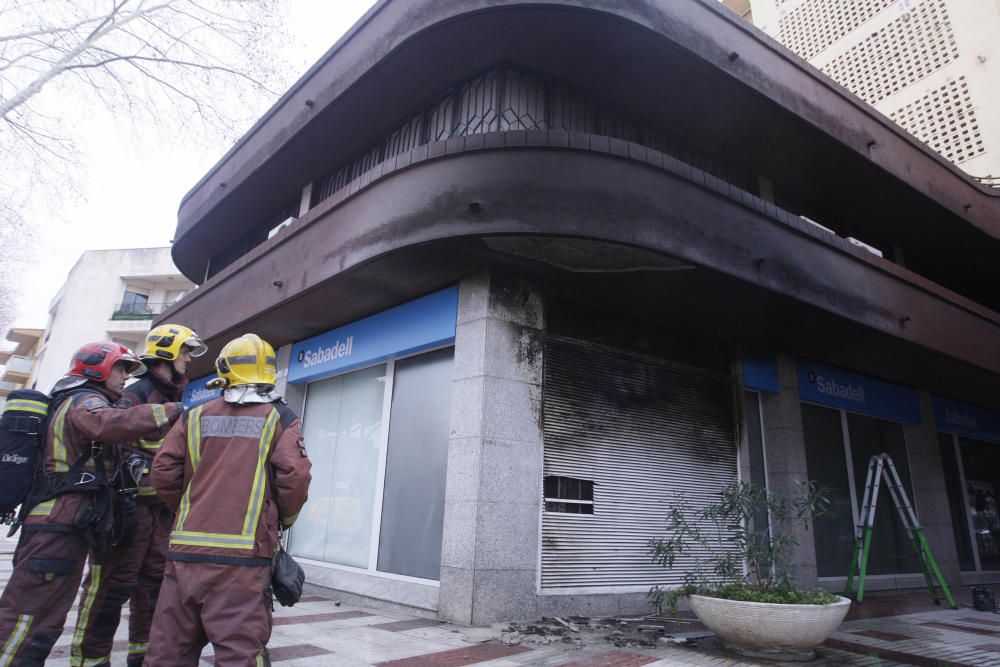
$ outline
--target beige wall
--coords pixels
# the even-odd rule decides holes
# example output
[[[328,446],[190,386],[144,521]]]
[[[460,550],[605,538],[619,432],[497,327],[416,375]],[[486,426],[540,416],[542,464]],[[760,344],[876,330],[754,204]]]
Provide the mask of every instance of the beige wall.
[[[966,0],[751,0],[754,24],[796,52],[956,164],[971,175],[1000,177],[1000,1]]]
[[[120,304],[127,285],[134,285],[149,293],[149,303],[162,303],[168,290],[190,290],[194,285],[181,275],[174,265],[168,247],[134,249],[86,251],[71,270],[65,283],[50,304],[50,319],[35,370],[35,381],[39,390],[46,391],[65,373],[72,355],[81,345],[93,341],[117,339],[133,347],[143,340],[153,319],[123,320],[112,319],[116,306]]]

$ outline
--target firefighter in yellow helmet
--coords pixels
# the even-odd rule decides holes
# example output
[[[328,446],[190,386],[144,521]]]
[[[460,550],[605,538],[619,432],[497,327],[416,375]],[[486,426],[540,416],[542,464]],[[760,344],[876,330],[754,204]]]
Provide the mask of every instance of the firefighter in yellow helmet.
[[[109,665],[115,633],[119,624],[123,603],[130,600],[128,667],[139,667],[143,662],[148,644],[150,627],[165,566],[167,542],[174,516],[149,484],[148,473],[165,431],[153,431],[137,441],[121,445],[119,455],[121,460],[130,460],[133,468],[142,475],[135,483],[137,488],[132,537],[100,556],[91,555],[91,565],[82,589],[76,626],[71,643],[71,666]],[[147,335],[140,358],[148,369],[141,379],[126,387],[115,407],[131,407],[143,404],[157,405],[182,401],[187,382],[186,373],[192,358],[204,354],[207,349],[200,337],[190,328],[173,323],[154,327]]]
[[[204,645],[213,642],[216,666],[269,664],[266,646],[272,625],[269,594],[272,560],[278,549],[279,526],[290,527],[307,498],[311,466],[303,445],[299,418],[274,394],[276,356],[270,344],[253,334],[246,334],[226,344],[216,362],[219,385],[224,385],[222,395],[187,411],[167,436],[154,460],[151,481],[162,499],[177,515],[170,537],[165,574],[153,622],[145,666],[196,665]]]

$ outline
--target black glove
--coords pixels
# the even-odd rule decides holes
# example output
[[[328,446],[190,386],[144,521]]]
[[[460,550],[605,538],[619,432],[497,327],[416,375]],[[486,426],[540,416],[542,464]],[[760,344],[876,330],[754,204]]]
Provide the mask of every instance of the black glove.
[[[284,549],[279,549],[273,560],[272,577],[272,587],[275,597],[282,606],[291,607],[300,600],[302,593],[305,576],[303,569]]]

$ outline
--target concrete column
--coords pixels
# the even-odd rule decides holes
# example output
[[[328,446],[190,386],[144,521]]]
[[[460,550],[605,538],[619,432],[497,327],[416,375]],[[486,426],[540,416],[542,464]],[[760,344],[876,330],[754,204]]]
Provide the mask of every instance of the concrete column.
[[[539,550],[542,454],[541,408],[543,300],[538,290],[523,281],[500,274],[479,274],[460,283],[442,557],[439,617],[450,621],[469,624],[485,624],[501,620],[534,618]]]
[[[761,394],[765,456],[768,483],[770,490],[782,493],[792,499],[801,493],[800,484],[809,479],[806,463],[806,452],[797,378],[797,365],[794,357],[782,354],[778,358],[779,394]],[[818,587],[816,557],[811,521],[807,529],[800,524],[793,527],[792,536],[799,544],[783,566],[791,568],[794,577],[799,586],[805,588],[814,588]]]
[[[940,448],[931,400],[928,392],[920,392],[922,423],[903,425],[913,493],[914,507],[934,557],[954,595],[961,585],[960,567],[954,530],[942,467]]]

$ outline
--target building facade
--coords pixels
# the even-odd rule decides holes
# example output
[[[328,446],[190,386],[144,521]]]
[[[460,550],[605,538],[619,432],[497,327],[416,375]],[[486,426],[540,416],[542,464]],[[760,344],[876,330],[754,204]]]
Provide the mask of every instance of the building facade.
[[[1000,188],[1000,39],[1000,4],[993,1],[937,0],[726,0],[726,4],[823,72],[874,107],[969,174]]]
[[[91,341],[110,340],[121,343],[134,350],[140,349],[154,318],[193,287],[194,283],[179,273],[175,267],[168,247],[112,250],[93,250],[84,252],[70,271],[65,282],[50,304],[48,323],[37,353],[35,374],[29,387],[47,392],[67,370],[72,356],[81,345]]]
[[[231,337],[254,330],[278,347],[279,389],[302,416],[314,487],[288,542],[314,587],[465,623],[568,614],[645,612],[652,584],[682,584],[682,574],[652,566],[646,543],[664,530],[666,506],[678,495],[700,506],[738,479],[793,493],[808,479],[829,485],[837,511],[802,531],[791,565],[804,585],[844,586],[864,476],[870,456],[887,450],[900,470],[949,582],[1000,580],[993,545],[1000,529],[988,515],[1000,480],[989,463],[1000,451],[1000,302],[995,289],[1000,243],[1000,193],[978,183],[713,0],[659,2],[476,0],[460,3],[382,0],[326,54],[188,194],[181,205],[172,256],[183,273],[201,286],[158,318],[194,326],[216,353]],[[900,529],[888,512],[879,516],[868,586],[895,588],[922,584]],[[195,374],[211,372],[210,354],[195,361]],[[207,395],[195,382],[191,399]]]
[[[7,332],[6,340],[14,345],[8,349],[0,353],[0,407],[1,409],[11,391],[31,387],[34,381],[38,351],[45,332],[41,329],[21,328],[12,328]]]

